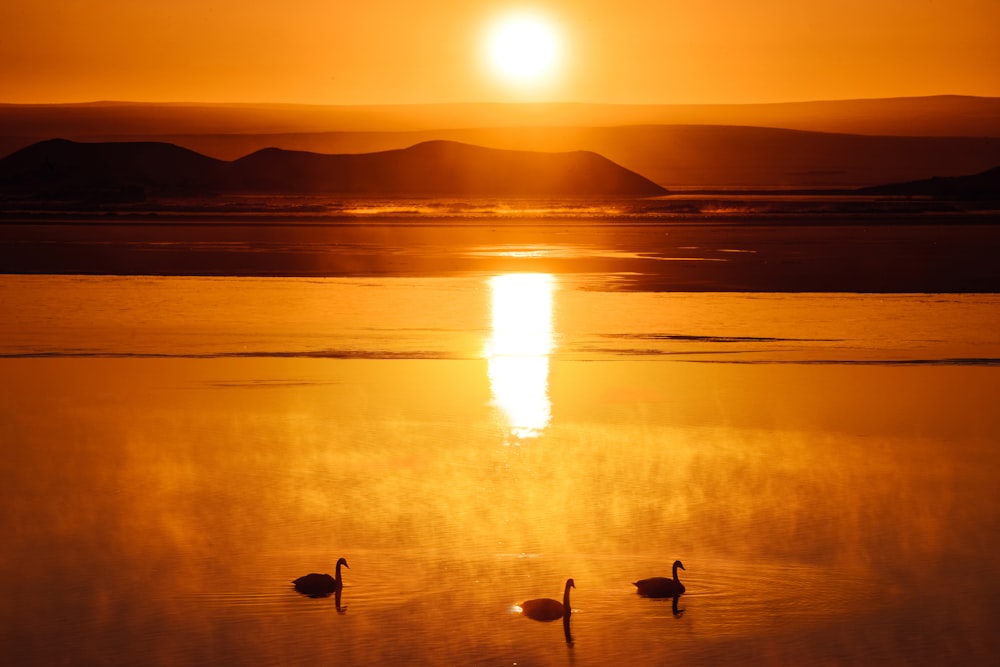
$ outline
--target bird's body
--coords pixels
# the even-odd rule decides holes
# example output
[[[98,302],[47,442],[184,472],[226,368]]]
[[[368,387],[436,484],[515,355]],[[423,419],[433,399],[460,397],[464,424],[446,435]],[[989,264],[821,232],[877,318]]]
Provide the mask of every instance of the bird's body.
[[[685,586],[679,581],[677,572],[678,568],[685,569],[680,560],[674,562],[672,569],[673,575],[672,579],[664,577],[656,577],[640,580],[632,583],[637,587],[637,593],[642,596],[653,598],[663,598],[679,596],[685,592]]]
[[[295,590],[311,597],[325,597],[341,590],[343,585],[341,571],[341,566],[349,567],[345,558],[340,558],[336,563],[335,577],[328,574],[311,573],[300,577],[294,580],[293,583]]]
[[[534,599],[526,601],[521,605],[522,611],[525,615],[536,620],[548,621],[560,619],[564,616],[564,605],[555,599],[546,598],[542,599]]]
[[[568,579],[564,589],[563,602],[548,598],[534,599],[523,602],[520,606],[523,614],[531,619],[541,621],[551,621],[569,617],[571,613],[571,608],[569,600],[570,594],[570,589],[575,587],[574,579]]]

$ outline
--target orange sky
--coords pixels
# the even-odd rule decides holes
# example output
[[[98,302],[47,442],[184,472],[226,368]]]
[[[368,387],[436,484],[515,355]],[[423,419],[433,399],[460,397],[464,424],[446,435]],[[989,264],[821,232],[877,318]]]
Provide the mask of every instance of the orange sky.
[[[500,80],[483,62],[483,36],[488,20],[506,7],[527,4],[478,0],[280,0],[48,0],[42,3],[17,0],[0,4],[0,102],[62,102],[104,100],[361,104],[544,100],[627,103],[684,103],[759,102],[941,94],[1000,95],[1000,2],[996,0],[718,0],[568,0],[527,3],[547,13],[561,29],[564,46],[563,67],[545,88],[519,92]]]

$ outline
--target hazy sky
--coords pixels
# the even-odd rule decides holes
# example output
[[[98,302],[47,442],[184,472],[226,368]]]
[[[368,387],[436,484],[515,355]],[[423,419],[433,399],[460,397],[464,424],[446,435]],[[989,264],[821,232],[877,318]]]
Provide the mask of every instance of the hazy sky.
[[[0,4],[0,102],[59,102],[105,100],[260,102],[342,104],[544,100],[622,103],[688,103],[755,102],[942,94],[1000,95],[1000,0],[559,0],[522,3],[476,0],[10,0]],[[545,13],[561,35],[562,57],[545,84],[526,87],[507,83],[486,65],[484,54],[487,26],[504,8],[528,6]]]

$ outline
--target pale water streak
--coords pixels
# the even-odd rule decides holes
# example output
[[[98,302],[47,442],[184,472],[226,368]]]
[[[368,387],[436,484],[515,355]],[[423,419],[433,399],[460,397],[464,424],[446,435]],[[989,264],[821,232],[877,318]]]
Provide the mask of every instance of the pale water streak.
[[[1000,609],[1000,502],[998,322],[996,295],[619,294],[592,289],[598,280],[476,277],[362,280],[0,277],[0,438],[3,444],[0,571],[0,664],[242,665],[375,664],[461,665],[754,664],[987,664],[1000,649],[993,625]],[[511,612],[525,598],[558,597],[567,577],[574,578],[571,646],[558,624],[535,623]],[[338,557],[347,557],[342,604],[296,595],[290,580],[309,572],[331,572]],[[676,557],[686,564],[679,616],[666,601],[638,598],[631,581],[668,573]],[[489,352],[547,363],[498,384]],[[507,282],[537,282],[520,320],[503,296]],[[531,429],[514,448],[512,428]]]

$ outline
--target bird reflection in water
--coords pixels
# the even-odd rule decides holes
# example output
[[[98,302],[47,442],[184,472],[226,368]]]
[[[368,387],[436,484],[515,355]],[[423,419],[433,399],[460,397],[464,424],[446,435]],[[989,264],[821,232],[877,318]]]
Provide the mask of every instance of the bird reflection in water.
[[[514,443],[527,438],[537,438],[549,424],[551,409],[548,393],[549,358],[553,348],[552,299],[555,279],[549,274],[524,273],[499,275],[490,279],[492,321],[490,338],[486,346],[485,355],[488,361],[488,373],[494,402],[502,414]]]
[[[342,612],[347,608],[341,606],[341,596],[343,588],[342,567],[350,568],[345,558],[339,558],[336,564],[335,575],[312,573],[299,577],[292,582],[295,590],[301,594],[313,598],[322,598],[329,597],[332,593],[335,597],[335,605],[338,612]]]
[[[573,645],[573,640],[570,628],[570,619],[572,612],[572,608],[570,604],[570,589],[575,587],[574,579],[570,578],[566,581],[562,602],[549,598],[542,598],[527,600],[516,607],[523,615],[533,620],[547,622],[562,619],[565,638],[568,645]]]

